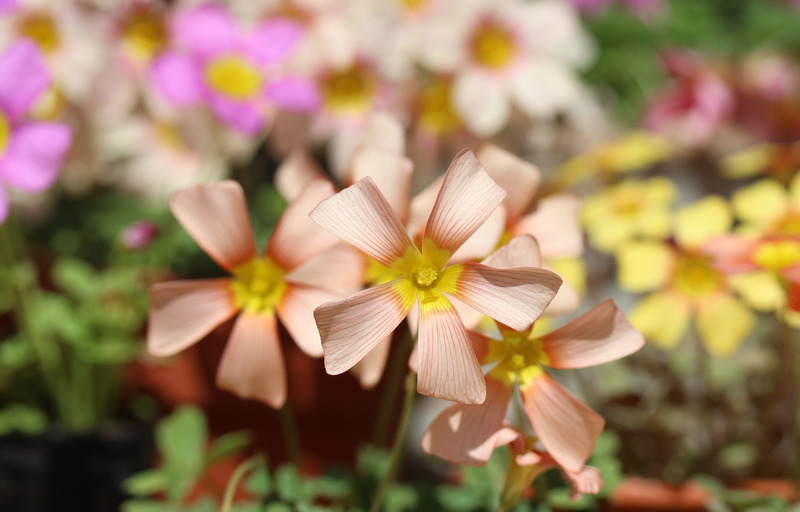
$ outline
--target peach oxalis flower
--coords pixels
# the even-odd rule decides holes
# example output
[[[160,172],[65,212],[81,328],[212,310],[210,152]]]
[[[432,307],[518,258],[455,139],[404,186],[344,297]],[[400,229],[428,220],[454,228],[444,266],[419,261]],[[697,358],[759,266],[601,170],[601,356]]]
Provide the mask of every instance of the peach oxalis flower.
[[[418,364],[419,372],[418,389],[420,393],[466,403],[482,403],[486,393],[483,376],[462,321],[446,294],[457,298],[478,310],[516,329],[523,330],[531,325],[553,298],[562,280],[555,274],[540,268],[494,268],[476,263],[447,265],[451,257],[501,203],[507,193],[490,178],[472,152],[464,151],[456,157],[448,170],[425,230],[420,249],[412,241],[399,218],[371,179],[365,178],[321,203],[311,212],[311,217],[325,228],[361,250],[373,259],[394,272],[393,280],[357,293],[347,298],[322,305],[314,313],[320,331],[328,374],[339,374],[353,367],[406,317],[418,300],[419,305]]]
[[[276,315],[302,351],[317,358],[323,354],[319,336],[314,324],[312,310],[321,303],[342,296],[326,286],[326,276],[339,276],[335,261],[327,261],[324,251],[339,242],[308,219],[308,212],[320,201],[334,193],[330,183],[316,180],[310,183],[296,200],[289,204],[276,226],[263,255],[258,254],[242,189],[236,182],[226,181],[195,186],[176,192],[170,200],[171,209],[182,225],[211,258],[231,274],[233,278],[164,282],[152,287],[147,348],[155,355],[165,356],[177,353],[202,338],[218,325],[240,312],[219,366],[216,384],[241,396],[258,398],[275,408],[281,407],[286,399],[286,375],[280,346]]]

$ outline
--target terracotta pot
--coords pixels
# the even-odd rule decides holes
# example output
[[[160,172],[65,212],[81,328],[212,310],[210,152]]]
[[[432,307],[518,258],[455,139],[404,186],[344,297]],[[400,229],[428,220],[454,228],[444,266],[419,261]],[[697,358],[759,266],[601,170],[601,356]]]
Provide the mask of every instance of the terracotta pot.
[[[607,510],[632,512],[639,511],[684,511],[701,512],[705,510],[705,505],[711,495],[706,489],[693,482],[687,482],[677,487],[671,486],[661,480],[630,477],[625,480],[616,488],[609,501]]]

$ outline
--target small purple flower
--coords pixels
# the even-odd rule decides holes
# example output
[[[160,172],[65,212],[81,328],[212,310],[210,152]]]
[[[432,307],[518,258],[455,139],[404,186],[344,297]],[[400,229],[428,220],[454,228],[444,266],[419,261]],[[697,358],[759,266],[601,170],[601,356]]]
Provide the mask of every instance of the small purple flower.
[[[0,56],[0,224],[8,217],[9,205],[6,187],[28,192],[40,192],[50,187],[57,178],[72,141],[72,130],[63,123],[27,121],[26,116],[41,93],[49,86],[50,78],[44,59],[36,45],[24,40],[12,44]]]
[[[159,234],[159,229],[157,225],[151,221],[144,220],[135,222],[127,226],[123,231],[120,238],[121,244],[125,249],[133,251],[138,251],[146,249],[150,244]]]
[[[208,105],[223,122],[248,135],[255,135],[263,128],[267,111],[270,105],[289,110],[311,110],[319,105],[319,93],[310,81],[277,75],[277,68],[287,57],[302,35],[301,27],[287,19],[277,18],[264,21],[249,31],[242,31],[227,11],[217,5],[204,5],[178,12],[171,21],[170,30],[175,48],[164,53],[154,62],[152,73],[154,81],[163,95],[174,104],[180,106]]]

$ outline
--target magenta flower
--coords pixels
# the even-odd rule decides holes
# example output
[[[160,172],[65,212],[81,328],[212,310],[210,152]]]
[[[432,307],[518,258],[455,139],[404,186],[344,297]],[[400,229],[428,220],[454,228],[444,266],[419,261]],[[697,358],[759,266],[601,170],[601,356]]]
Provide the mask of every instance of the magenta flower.
[[[72,133],[68,126],[60,123],[27,121],[25,118],[42,92],[49,86],[50,78],[43,58],[35,44],[27,41],[21,41],[13,44],[0,55],[0,223],[4,222],[8,215],[9,203],[6,187],[26,192],[40,192],[51,186],[56,179],[71,143]]]
[[[248,30],[238,27],[235,20],[223,8],[213,5],[205,5],[178,12],[170,22],[170,31],[175,48],[164,52],[153,64],[153,78],[161,93],[171,102],[179,106],[208,105],[218,118],[228,125],[248,135],[257,134],[263,127],[270,108],[274,106],[288,110],[311,110],[319,104],[319,93],[309,80],[279,75],[279,66],[292,50],[301,36],[301,28],[289,20],[278,18],[269,19]]]

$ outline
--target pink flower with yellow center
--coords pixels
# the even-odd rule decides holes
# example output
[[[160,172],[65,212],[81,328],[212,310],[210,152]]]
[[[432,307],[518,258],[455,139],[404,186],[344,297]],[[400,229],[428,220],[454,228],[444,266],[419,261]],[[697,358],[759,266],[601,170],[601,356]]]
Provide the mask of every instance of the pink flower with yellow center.
[[[417,302],[419,307],[418,360],[420,393],[466,403],[482,403],[486,393],[484,379],[461,319],[447,296],[455,297],[481,312],[519,330],[528,328],[554,297],[562,279],[553,273],[539,268],[494,268],[475,263],[448,265],[453,254],[481,225],[504,199],[505,191],[491,180],[473,154],[467,150],[456,157],[448,170],[427,224],[420,248],[413,243],[401,221],[370,178],[366,178],[321,203],[310,216],[322,226],[394,272],[395,279],[359,292],[345,299],[324,304],[314,312],[323,345],[326,370],[331,374],[339,374],[351,368],[397,327]]]
[[[179,221],[200,246],[223,268],[232,274],[230,278],[159,283],[151,289],[151,305],[147,339],[150,352],[159,356],[172,355],[197,342],[218,325],[239,313],[218,370],[216,384],[245,398],[254,397],[278,409],[285,403],[287,385],[278,332],[277,318],[301,349],[312,357],[322,356],[320,338],[313,321],[313,309],[322,303],[341,296],[332,280],[339,276],[338,266],[324,253],[338,241],[317,226],[308,218],[308,212],[320,201],[334,193],[329,183],[318,181],[311,182],[296,200],[289,204],[277,224],[262,256],[258,254],[242,189],[236,182],[225,181],[195,186],[176,192],[171,198],[170,207]]]
[[[425,451],[454,463],[478,465],[485,464],[503,436],[504,419],[516,385],[519,387],[526,416],[544,447],[560,466],[571,472],[580,472],[593,451],[596,440],[604,426],[604,420],[555,381],[546,371],[546,367],[561,369],[585,368],[622,358],[639,350],[644,344],[644,338],[627,320],[610,299],[563,326],[544,335],[537,335],[534,325],[520,333],[498,322],[499,338],[492,338],[476,332],[470,332],[472,343],[481,363],[493,366],[485,378],[487,392],[486,401],[481,405],[456,404],[443,411],[432,423],[423,436],[422,446]],[[504,268],[524,262],[536,253],[535,241],[529,236],[521,236],[494,254],[489,264]]]
[[[222,8],[214,5],[205,5],[177,12],[171,20],[170,31],[175,48],[162,53],[153,64],[153,77],[162,94],[171,102],[179,106],[208,105],[223,122],[247,135],[253,135],[262,130],[271,106],[289,110],[312,110],[319,104],[319,93],[311,83],[303,79],[281,76],[279,67],[289,54],[302,34],[298,25],[285,19],[276,18],[264,21],[248,31],[238,27],[234,19]]]
[[[32,42],[21,41],[13,44],[0,53],[0,224],[5,221],[9,212],[9,200],[6,191],[7,187],[26,192],[41,192],[50,187],[57,178],[72,141],[72,131],[66,124],[47,122],[37,122],[25,120],[34,104],[51,82],[42,54]]]

